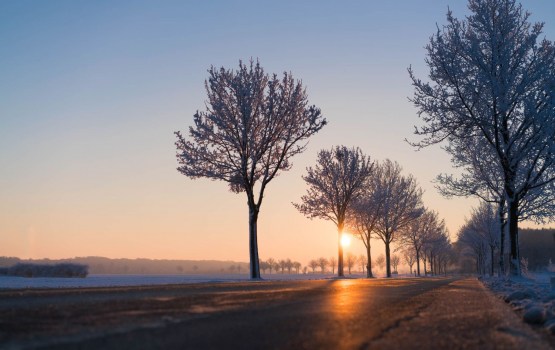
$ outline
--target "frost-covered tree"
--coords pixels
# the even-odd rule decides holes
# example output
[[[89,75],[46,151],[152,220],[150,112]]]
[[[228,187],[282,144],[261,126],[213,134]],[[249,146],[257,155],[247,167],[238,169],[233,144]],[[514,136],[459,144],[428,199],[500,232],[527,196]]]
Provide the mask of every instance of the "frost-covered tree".
[[[376,164],[373,169],[372,173],[369,177],[366,185],[359,196],[353,202],[347,213],[347,224],[351,232],[362,241],[366,249],[366,269],[368,278],[372,278],[371,240],[375,229],[381,214],[381,210],[385,200],[384,193],[379,185],[379,181],[382,175],[383,167]]]
[[[490,203],[482,203],[478,208],[474,209],[471,217],[470,224],[473,229],[480,233],[489,248],[490,256],[489,255],[490,263],[490,275],[493,276],[494,272],[495,250],[499,248],[500,242],[499,222],[498,222],[495,208]]]
[[[440,225],[433,231],[431,233],[427,238],[422,249],[424,261],[428,261],[430,269],[429,271],[432,275],[441,273],[442,268],[446,268],[446,262],[449,260],[451,252],[451,245],[448,233],[444,225]]]
[[[384,242],[385,248],[386,270],[387,277],[391,277],[390,253],[390,245],[397,239],[397,235],[407,226],[421,215],[423,211],[422,200],[422,191],[417,185],[416,181],[412,175],[405,176],[401,174],[402,169],[399,164],[388,159],[379,164],[380,170],[376,179],[373,183],[380,195],[382,202],[377,221],[375,225],[375,234]]]
[[[444,148],[452,155],[452,162],[455,167],[463,170],[460,176],[456,177],[452,175],[442,174],[438,176],[439,188],[441,194],[448,198],[455,196],[474,196],[479,198],[483,201],[495,205],[500,238],[499,259],[500,271],[505,271],[504,255],[505,249],[504,243],[507,219],[507,210],[506,197],[504,192],[503,173],[502,169],[496,162],[496,155],[491,153],[492,149],[480,138],[452,139],[449,145]],[[544,223],[552,220],[555,212],[555,182],[549,182],[540,188],[530,191],[518,204],[518,221],[532,220],[538,223]]]
[[[417,275],[421,276],[420,265],[421,255],[425,243],[429,241],[429,237],[433,236],[435,232],[440,231],[446,226],[443,220],[439,220],[437,212],[426,210],[420,216],[401,229],[400,234],[400,241],[401,245],[414,252],[415,256],[415,260],[417,267]]]
[[[488,247],[483,237],[467,223],[461,227],[457,235],[457,243],[459,246],[461,256],[467,256],[472,258],[475,262],[476,272],[483,275],[486,273],[486,260],[488,253]]]
[[[207,95],[206,110],[194,114],[194,126],[189,128],[189,137],[185,138],[179,131],[175,133],[177,137],[177,158],[179,163],[178,172],[194,179],[203,177],[227,182],[231,191],[238,193],[245,192],[249,210],[249,238],[250,278],[260,279],[258,249],[257,222],[262,202],[267,186],[280,172],[289,170],[292,166],[291,158],[305,150],[308,138],[318,132],[326,123],[318,108],[309,105],[306,91],[300,81],[295,81],[290,73],[284,73],[280,80],[276,74],[269,76],[258,63],[251,60],[247,66],[240,61],[238,70],[218,69],[213,67],[208,70],[209,77],[205,84]]]
[[[466,222],[463,228],[459,232],[458,239],[460,243],[470,249],[476,261],[477,267],[477,272],[485,275],[488,265],[490,270],[490,275],[494,274],[495,251],[499,248],[500,239],[499,228],[499,223],[497,219],[497,214],[493,206],[487,203],[483,203],[477,208],[473,209],[471,216]]]
[[[301,213],[310,218],[319,218],[332,221],[337,226],[338,234],[338,276],[344,276],[343,267],[343,249],[340,241],[345,223],[347,210],[351,204],[361,193],[372,171],[373,166],[369,157],[365,156],[359,148],[348,148],[344,146],[337,146],[329,150],[321,150],[318,154],[317,163],[314,168],[307,167],[307,175],[303,177],[309,187],[306,195],[301,197],[302,204],[293,204]]]
[[[530,24],[529,15],[515,0],[469,0],[469,9],[471,14],[463,20],[456,19],[450,10],[447,15],[447,25],[439,28],[428,44],[426,62],[430,70],[430,82],[423,82],[409,69],[415,91],[412,99],[424,124],[414,131],[424,138],[414,146],[422,147],[446,141],[454,146],[447,150],[452,154],[458,153],[462,139],[477,139],[474,144],[485,145],[481,152],[492,159],[492,172],[499,172],[503,197],[507,207],[507,223],[510,241],[510,272],[519,275],[518,231],[519,207],[531,196],[552,196],[552,191],[542,191],[555,180],[555,51],[553,42],[540,38],[543,23]],[[547,212],[547,217],[553,216],[553,212]]]

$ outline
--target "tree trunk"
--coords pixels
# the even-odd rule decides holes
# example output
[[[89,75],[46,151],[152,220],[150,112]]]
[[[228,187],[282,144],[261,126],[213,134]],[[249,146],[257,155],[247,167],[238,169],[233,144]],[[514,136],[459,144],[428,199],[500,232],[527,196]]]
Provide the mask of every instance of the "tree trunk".
[[[423,260],[424,274],[426,277],[427,273],[426,260],[426,256],[424,253],[424,256],[422,260]]]
[[[260,274],[259,261],[257,239],[257,227],[258,211],[256,207],[249,205],[249,244],[250,266],[250,279],[261,279]]]
[[[386,277],[391,277],[391,273],[390,258],[390,243],[388,242],[385,243],[386,262]]]
[[[419,249],[415,249],[416,251],[416,259],[417,271],[417,275],[420,276],[421,276],[420,269],[420,253]]]
[[[490,276],[493,277],[494,275],[494,246],[490,246],[491,252],[491,272]]]
[[[510,274],[514,276],[521,276],[520,265],[520,261],[518,245],[519,244],[518,237],[518,201],[511,199],[508,202],[508,220],[510,243]]]
[[[338,277],[344,277],[343,260],[343,248],[341,242],[343,227],[343,223],[339,223],[338,228]]]
[[[499,266],[499,277],[505,274],[504,252],[505,234],[505,230],[506,224],[504,210],[504,201],[499,202],[499,213],[500,235],[500,243]]]
[[[369,239],[366,246],[367,254],[367,268],[366,266],[367,272],[367,277],[369,278],[373,278],[372,270],[371,255],[371,250],[370,241]]]

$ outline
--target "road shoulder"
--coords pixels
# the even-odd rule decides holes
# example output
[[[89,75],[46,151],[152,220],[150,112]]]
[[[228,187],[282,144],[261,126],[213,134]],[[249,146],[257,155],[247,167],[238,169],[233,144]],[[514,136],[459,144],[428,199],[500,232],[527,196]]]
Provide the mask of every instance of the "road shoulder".
[[[519,318],[504,302],[497,298],[476,279],[472,278],[452,282],[448,285],[428,292],[417,297],[425,307],[412,317],[399,322],[394,332],[391,331],[369,344],[368,348],[385,349],[429,349],[434,348],[457,349],[525,349],[548,350],[553,348],[548,339],[535,332],[530,326],[522,322]]]

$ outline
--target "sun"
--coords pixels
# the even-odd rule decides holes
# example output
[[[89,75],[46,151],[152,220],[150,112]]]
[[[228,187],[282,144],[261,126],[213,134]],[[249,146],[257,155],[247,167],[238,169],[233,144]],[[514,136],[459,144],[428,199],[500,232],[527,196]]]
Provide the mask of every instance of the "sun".
[[[351,243],[351,239],[349,235],[344,233],[343,235],[342,233],[341,241],[340,241],[342,246],[344,247],[348,247],[350,244]]]

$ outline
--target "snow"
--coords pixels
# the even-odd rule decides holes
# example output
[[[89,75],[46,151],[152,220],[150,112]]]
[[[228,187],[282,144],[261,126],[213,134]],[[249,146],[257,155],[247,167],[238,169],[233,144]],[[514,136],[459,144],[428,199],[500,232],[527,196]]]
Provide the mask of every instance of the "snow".
[[[244,274],[216,274],[172,275],[122,275],[92,274],[85,278],[51,278],[45,277],[31,278],[7,276],[0,276],[0,289],[43,288],[75,288],[98,287],[125,286],[156,285],[171,284],[206,283],[239,282],[244,282],[249,281],[248,275]],[[334,276],[330,274],[262,274],[263,280],[273,281],[288,280],[306,280],[332,278]],[[363,276],[353,275],[355,277],[361,277]]]
[[[510,278],[482,278],[482,282],[495,293],[500,296],[516,310],[520,313],[524,321],[531,324],[542,325],[550,334],[555,334],[555,286],[551,285],[551,278],[555,277],[553,273],[531,273],[527,276],[518,278],[514,277]]]

